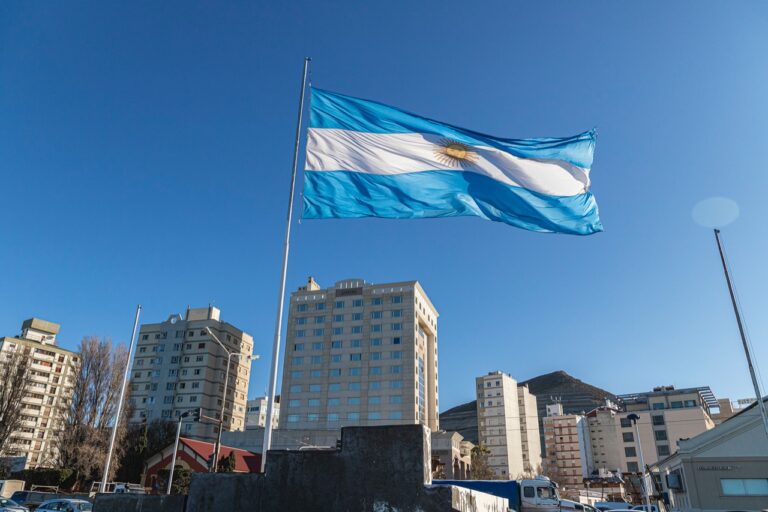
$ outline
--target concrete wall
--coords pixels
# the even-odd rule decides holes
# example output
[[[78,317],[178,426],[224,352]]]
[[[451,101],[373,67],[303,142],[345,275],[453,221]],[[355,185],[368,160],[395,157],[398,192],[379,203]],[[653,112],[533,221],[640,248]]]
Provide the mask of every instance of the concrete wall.
[[[94,512],[184,512],[185,506],[186,496],[182,495],[157,496],[122,494],[98,494],[94,502]]]

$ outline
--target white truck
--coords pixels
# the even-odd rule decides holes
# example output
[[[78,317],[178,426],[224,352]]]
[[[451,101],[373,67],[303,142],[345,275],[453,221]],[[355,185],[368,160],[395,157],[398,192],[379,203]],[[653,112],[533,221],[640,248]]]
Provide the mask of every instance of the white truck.
[[[13,493],[17,491],[23,491],[25,486],[25,482],[21,480],[0,480],[0,498],[10,498]]]
[[[561,512],[561,505],[557,485],[545,477],[539,477],[535,479],[511,480],[433,480],[433,484],[453,485],[463,487],[508,499],[510,509],[519,512]]]

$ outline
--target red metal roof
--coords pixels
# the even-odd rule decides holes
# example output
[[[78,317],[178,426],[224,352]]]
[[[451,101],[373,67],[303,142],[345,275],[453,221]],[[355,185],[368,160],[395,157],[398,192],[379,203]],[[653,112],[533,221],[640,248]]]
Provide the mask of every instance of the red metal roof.
[[[229,457],[230,453],[234,453],[236,462],[235,467],[235,472],[256,473],[260,472],[261,462],[261,455],[256,453],[245,450],[222,445],[220,449],[219,460]],[[208,460],[214,450],[214,444],[207,442],[181,437],[180,442],[188,447],[205,460]]]

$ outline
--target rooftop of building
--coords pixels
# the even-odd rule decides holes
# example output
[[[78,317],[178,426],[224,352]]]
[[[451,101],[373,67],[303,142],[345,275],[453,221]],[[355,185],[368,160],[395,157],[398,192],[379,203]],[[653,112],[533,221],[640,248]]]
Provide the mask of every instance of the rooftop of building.
[[[654,387],[652,391],[617,395],[617,397],[623,404],[636,404],[647,403],[649,398],[654,397],[669,396],[689,394],[698,394],[707,406],[711,408],[718,407],[718,402],[709,386],[676,389],[673,385]]]

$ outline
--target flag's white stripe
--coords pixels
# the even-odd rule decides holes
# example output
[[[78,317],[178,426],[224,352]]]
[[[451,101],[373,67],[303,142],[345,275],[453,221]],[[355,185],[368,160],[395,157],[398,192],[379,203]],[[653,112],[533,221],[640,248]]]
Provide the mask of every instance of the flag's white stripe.
[[[471,146],[475,156],[473,162],[449,163],[439,155],[445,139],[435,134],[404,133],[380,134],[328,128],[309,128],[308,133],[306,171],[352,171],[365,173],[391,175],[427,171],[441,170],[473,172],[484,175],[503,183],[550,195],[561,196],[572,196],[584,193],[589,188],[589,170],[558,160],[542,160],[521,158],[495,148],[484,146]]]

